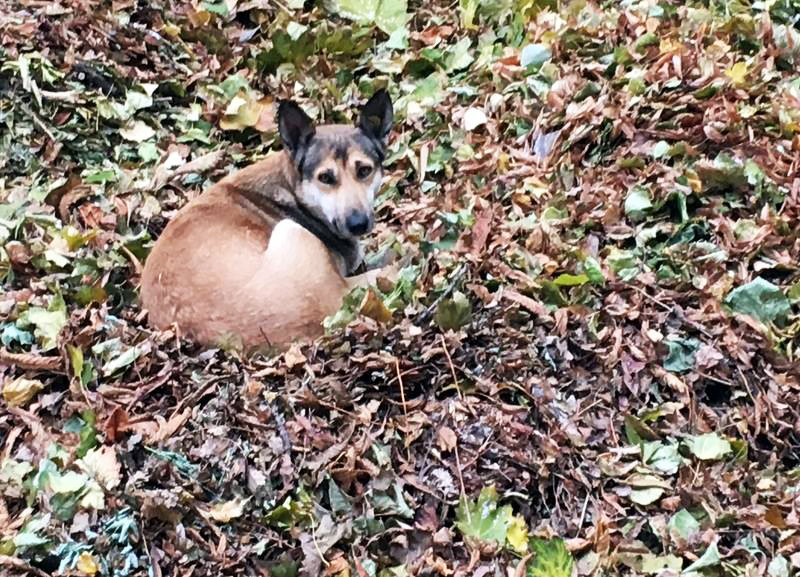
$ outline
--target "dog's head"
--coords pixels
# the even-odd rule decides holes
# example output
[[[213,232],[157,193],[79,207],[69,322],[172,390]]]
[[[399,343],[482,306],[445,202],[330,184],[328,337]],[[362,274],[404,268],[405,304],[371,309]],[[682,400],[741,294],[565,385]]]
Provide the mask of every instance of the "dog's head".
[[[282,101],[278,109],[278,125],[281,138],[298,172],[300,181],[296,194],[304,206],[329,224],[331,230],[341,238],[355,238],[370,232],[374,223],[374,197],[381,184],[383,174],[382,165],[385,156],[386,138],[390,132],[393,120],[392,101],[385,90],[379,90],[361,109],[356,125],[321,125],[315,127],[312,121],[298,105],[291,101]]]

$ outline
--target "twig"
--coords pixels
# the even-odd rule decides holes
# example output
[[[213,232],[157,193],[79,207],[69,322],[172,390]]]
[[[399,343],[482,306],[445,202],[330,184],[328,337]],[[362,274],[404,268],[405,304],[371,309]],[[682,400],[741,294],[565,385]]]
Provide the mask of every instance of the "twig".
[[[440,334],[440,337],[442,344],[443,349],[449,364],[455,387],[459,395],[459,397],[463,402],[464,397],[462,392],[460,388],[455,368],[453,364],[452,359],[449,353],[444,335]]]
[[[408,416],[407,405],[405,396],[404,385],[399,366],[399,361],[395,358],[395,365],[396,373],[399,384],[402,406],[404,414],[405,420],[405,424],[407,427],[409,421]],[[407,454],[410,461],[411,458],[410,446],[406,446]]]
[[[456,444],[454,446],[454,451],[456,459],[458,479],[459,479],[461,501],[466,503],[466,495],[462,472],[460,457],[458,449],[458,440],[456,440]],[[471,523],[471,515],[469,509],[469,507],[465,507],[467,518],[468,523]]]
[[[583,506],[580,519],[576,527],[576,538],[580,531],[581,527],[584,521],[587,509],[590,496],[590,493],[587,493]]]

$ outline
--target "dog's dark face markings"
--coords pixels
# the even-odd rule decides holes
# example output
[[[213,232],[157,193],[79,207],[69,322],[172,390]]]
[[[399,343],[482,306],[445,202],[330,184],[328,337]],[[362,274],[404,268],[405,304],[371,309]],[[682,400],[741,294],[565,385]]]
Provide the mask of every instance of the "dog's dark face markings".
[[[278,111],[279,130],[283,141],[301,177],[297,193],[301,202],[319,217],[325,219],[336,234],[343,238],[354,238],[369,232],[374,224],[373,201],[382,179],[386,140],[393,122],[392,104],[387,93],[381,89],[361,109],[358,122],[355,126],[339,125],[314,126],[312,121],[295,103],[288,101],[282,102]]]

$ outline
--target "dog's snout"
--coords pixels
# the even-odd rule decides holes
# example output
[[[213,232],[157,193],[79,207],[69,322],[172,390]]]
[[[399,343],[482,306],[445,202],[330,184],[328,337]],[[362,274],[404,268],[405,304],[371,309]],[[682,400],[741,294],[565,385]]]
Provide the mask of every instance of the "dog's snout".
[[[364,234],[370,230],[370,218],[368,214],[360,211],[352,211],[346,218],[346,222],[345,222],[348,232],[354,236],[359,236]]]

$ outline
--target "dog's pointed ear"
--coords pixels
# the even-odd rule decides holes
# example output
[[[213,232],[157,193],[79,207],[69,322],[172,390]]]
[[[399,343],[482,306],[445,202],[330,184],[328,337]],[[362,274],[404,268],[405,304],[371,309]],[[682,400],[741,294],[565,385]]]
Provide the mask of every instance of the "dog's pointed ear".
[[[393,123],[393,106],[388,93],[385,89],[378,90],[360,110],[360,116],[358,122],[358,127],[371,138],[384,145]]]
[[[299,150],[307,145],[315,133],[315,129],[312,119],[294,102],[290,100],[283,100],[279,103],[278,110],[278,126],[280,135],[283,143],[293,157],[294,157]]]

